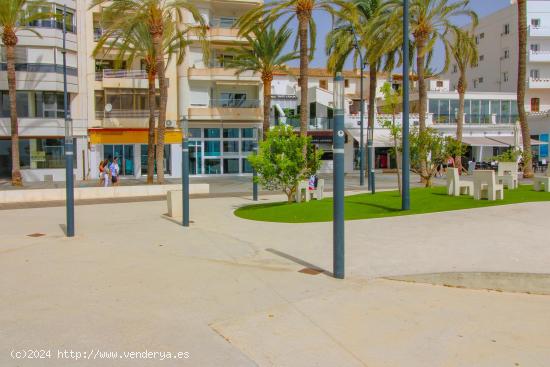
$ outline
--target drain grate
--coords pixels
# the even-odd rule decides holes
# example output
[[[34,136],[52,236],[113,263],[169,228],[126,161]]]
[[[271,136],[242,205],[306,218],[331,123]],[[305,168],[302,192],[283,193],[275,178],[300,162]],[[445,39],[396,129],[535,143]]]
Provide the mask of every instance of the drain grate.
[[[31,237],[41,237],[46,235],[43,233],[31,233],[33,234],[29,234],[26,236]]]
[[[300,270],[299,271],[299,272],[304,274],[311,275],[317,275],[323,272],[324,271],[319,269],[313,268],[304,268]]]

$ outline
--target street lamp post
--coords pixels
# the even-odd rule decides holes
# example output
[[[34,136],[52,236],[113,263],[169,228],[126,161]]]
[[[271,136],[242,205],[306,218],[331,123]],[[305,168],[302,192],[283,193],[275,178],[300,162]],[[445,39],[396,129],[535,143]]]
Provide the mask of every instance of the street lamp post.
[[[409,15],[409,0],[404,0],[403,5],[403,44],[402,48],[403,58],[403,97],[402,138],[402,210],[410,210],[410,158],[409,135]]]
[[[252,166],[253,184],[253,188],[252,186],[253,192],[253,201],[258,201],[258,188],[257,177],[257,173],[256,169]],[[261,133],[260,129],[256,129],[256,139],[253,144],[253,154],[256,155],[258,154],[258,141]]]
[[[189,227],[190,220],[189,217],[189,141],[189,134],[188,121],[186,117],[182,117],[181,121],[182,139],[182,223],[183,227]]]
[[[345,275],[344,265],[345,263],[345,242],[344,219],[344,154],[345,135],[344,128],[344,97],[344,79],[341,73],[337,73],[335,77],[334,86],[334,116],[333,139],[333,273],[335,278],[343,279]]]
[[[74,160],[73,133],[73,122],[68,110],[67,72],[66,57],[66,6],[64,6],[63,11],[62,29],[63,33],[62,50],[63,72],[64,100],[65,133],[65,140],[64,145],[66,173],[66,233],[67,237],[73,237],[75,232],[74,227],[74,173],[73,164]]]
[[[354,46],[359,56],[360,60],[360,131],[359,154],[360,185],[361,186],[365,186],[364,178],[365,180],[365,160],[364,137],[364,71],[366,66],[363,54],[361,52],[358,40],[358,37],[354,27],[352,25],[351,30],[354,37]],[[370,180],[369,182],[369,188],[370,186]]]

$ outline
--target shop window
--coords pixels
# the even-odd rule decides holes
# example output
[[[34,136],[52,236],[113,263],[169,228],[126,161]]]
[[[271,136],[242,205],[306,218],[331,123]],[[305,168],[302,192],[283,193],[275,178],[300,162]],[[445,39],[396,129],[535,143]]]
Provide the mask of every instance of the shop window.
[[[221,166],[220,159],[206,159],[204,160],[205,170],[205,174],[221,174]]]
[[[224,159],[223,163],[224,173],[225,174],[238,174],[239,172],[239,160],[238,158],[236,159]]]

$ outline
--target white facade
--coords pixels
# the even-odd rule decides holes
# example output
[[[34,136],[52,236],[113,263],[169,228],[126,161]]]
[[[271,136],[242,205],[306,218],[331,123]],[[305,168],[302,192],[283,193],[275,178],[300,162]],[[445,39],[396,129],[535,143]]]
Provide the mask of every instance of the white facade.
[[[16,52],[17,105],[19,127],[21,171],[24,181],[65,180],[64,157],[64,145],[65,125],[63,109],[63,89],[62,36],[61,23],[52,17],[31,25],[42,37],[27,31],[19,31]],[[85,74],[79,63],[80,50],[85,46],[83,22],[78,21],[86,6],[82,1],[68,0],[49,1],[46,11],[61,14],[65,4],[69,16],[67,23],[66,46],[67,71],[68,75],[69,109],[74,124],[75,146],[75,176],[81,180],[86,174],[87,147],[86,149],[87,123],[85,113]],[[0,177],[6,178],[11,176],[11,135],[5,50],[0,46],[0,134]]]
[[[515,93],[517,88],[518,40],[517,4],[515,0],[511,0],[511,5],[495,13],[480,19],[475,32],[479,50],[479,59],[477,67],[469,69],[467,73],[469,86],[468,91]],[[527,71],[526,110],[532,112],[545,111],[550,110],[550,0],[527,0],[527,9],[528,38],[527,45]],[[451,63],[450,70],[441,77],[451,80],[452,89],[456,89],[459,73],[455,64]]]

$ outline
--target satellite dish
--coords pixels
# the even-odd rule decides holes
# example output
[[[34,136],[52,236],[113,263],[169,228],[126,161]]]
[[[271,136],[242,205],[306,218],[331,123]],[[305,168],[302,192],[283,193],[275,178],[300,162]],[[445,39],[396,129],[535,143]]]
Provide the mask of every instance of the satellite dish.
[[[105,105],[105,111],[107,112],[111,112],[112,110],[113,109],[111,104],[109,103]]]

